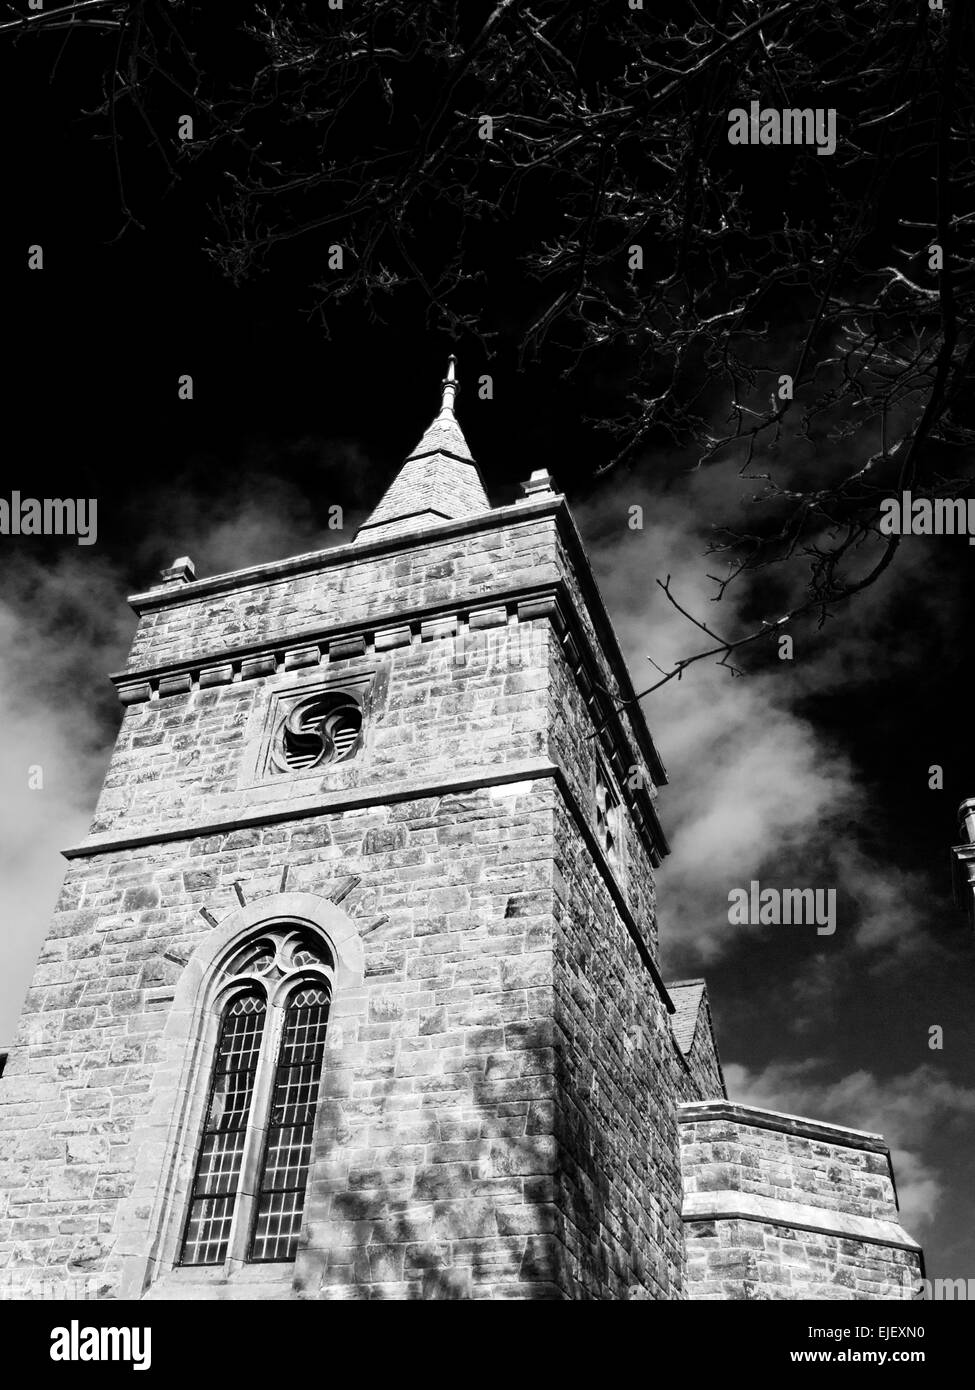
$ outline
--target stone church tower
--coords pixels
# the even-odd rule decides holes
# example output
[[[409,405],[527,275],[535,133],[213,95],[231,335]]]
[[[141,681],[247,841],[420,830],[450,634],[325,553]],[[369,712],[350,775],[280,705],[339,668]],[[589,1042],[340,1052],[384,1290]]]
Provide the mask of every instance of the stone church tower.
[[[658,967],[653,873],[668,849],[654,803],[665,777],[567,506],[544,471],[533,472],[518,503],[493,510],[455,417],[452,363],[440,412],[351,544],[199,580],[185,559],[132,601],[140,620],[126,671],[114,678],[125,715],[88,838],[65,853],[70,865],[0,1090],[0,1257],[6,1297],[303,1299],[398,1298],[614,1299],[910,1297],[921,1268],[919,1249],[900,1227],[888,1151],[879,1136],[735,1105],[726,1099],[703,981],[664,986]]]

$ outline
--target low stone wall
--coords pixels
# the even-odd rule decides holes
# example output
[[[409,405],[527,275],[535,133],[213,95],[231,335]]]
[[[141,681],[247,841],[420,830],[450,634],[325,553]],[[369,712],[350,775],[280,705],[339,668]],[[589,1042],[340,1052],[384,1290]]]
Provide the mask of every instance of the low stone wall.
[[[786,1299],[847,1300],[912,1298],[924,1271],[920,1247],[901,1227],[889,1153],[881,1136],[722,1101],[683,1104],[679,1110],[689,1299]]]

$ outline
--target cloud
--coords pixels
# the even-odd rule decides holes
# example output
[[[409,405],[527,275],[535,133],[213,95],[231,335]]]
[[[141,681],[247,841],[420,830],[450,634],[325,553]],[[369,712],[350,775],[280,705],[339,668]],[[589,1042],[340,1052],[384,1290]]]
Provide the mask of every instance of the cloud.
[[[0,596],[0,785],[0,918],[8,932],[0,981],[0,1045],[9,1044],[38,953],[50,923],[65,865],[60,850],[86,837],[122,713],[107,674],[124,667],[136,620],[125,599],[128,592],[155,584],[158,569],[186,552],[195,560],[199,577],[319,549],[351,539],[351,529],[329,531],[326,506],[331,495],[349,495],[348,476],[356,473],[356,453],[339,447],[332,460],[338,485],[324,466],[317,511],[297,484],[274,476],[267,458],[251,459],[235,487],[213,497],[189,471],[143,491],[126,517],[127,565],[107,557],[104,531],[98,548],[65,547],[52,558],[25,539],[5,545]],[[42,788],[30,789],[29,768],[41,767]]]
[[[211,463],[209,472],[203,460],[139,498],[139,516],[133,519],[141,530],[134,554],[135,563],[152,575],[178,555],[190,554],[199,578],[347,543],[353,538],[360,474],[368,471],[356,449],[337,446],[323,459],[321,440],[302,440],[281,451],[288,455],[298,454],[301,470],[290,456],[289,465],[298,471],[309,471],[310,492],[276,465],[266,449],[254,447],[233,466],[226,461]],[[342,527],[330,526],[329,508],[338,505],[342,511],[331,516]]]
[[[904,871],[894,863],[876,861],[852,843],[844,841],[832,846],[831,859],[847,892],[859,905],[859,917],[854,943],[862,950],[877,953],[874,967],[885,969],[898,968],[921,950],[928,953],[944,949],[922,930],[931,902],[930,886],[926,877]]]
[[[31,558],[23,543],[19,553],[5,564],[0,615],[0,786],[0,915],[8,934],[0,983],[0,1043],[9,1043],[36,956],[50,921],[65,866],[60,850],[85,835],[114,736],[116,700],[106,675],[123,663],[134,621],[122,597],[118,570],[96,555],[67,549],[50,565]],[[40,769],[41,787],[30,787],[31,770]]]
[[[732,1062],[723,1067],[729,1095],[736,1102],[827,1121],[884,1135],[891,1149],[903,1225],[914,1234],[932,1222],[937,1215],[947,1187],[937,1162],[929,1153],[933,1138],[970,1121],[975,1112],[975,1089],[953,1083],[931,1065],[924,1064],[907,1073],[881,1079],[866,1070],[855,1070],[832,1080],[818,1074],[828,1067],[819,1059],[796,1063],[777,1063],[757,1071]]]
[[[838,931],[866,953],[896,943],[899,954],[917,951],[925,939],[923,920],[931,884],[874,858],[869,848],[870,798],[854,759],[807,712],[809,695],[835,694],[865,681],[896,675],[917,659],[917,649],[897,638],[906,598],[932,644],[940,640],[951,621],[951,604],[926,571],[919,550],[905,555],[885,585],[869,589],[820,635],[812,625],[795,628],[796,660],[780,662],[769,645],[740,657],[750,673],[736,678],[709,657],[644,700],[643,708],[671,777],[659,807],[673,850],[660,871],[660,927],[673,970],[688,971],[733,953],[745,933],[769,929],[728,926],[728,893],[754,879],[777,880],[782,886],[836,888],[843,913]],[[734,637],[755,627],[756,615],[773,621],[784,609],[779,567],[731,587],[722,602],[714,604],[716,559],[704,555],[714,524],[728,521],[741,506],[727,475],[713,470],[686,474],[662,494],[625,479],[579,509],[580,522],[638,692],[659,678],[647,656],[667,670],[675,660],[714,644],[677,611],[654,581],[668,577],[681,605],[722,635]],[[628,507],[643,506],[644,530],[628,530]]]

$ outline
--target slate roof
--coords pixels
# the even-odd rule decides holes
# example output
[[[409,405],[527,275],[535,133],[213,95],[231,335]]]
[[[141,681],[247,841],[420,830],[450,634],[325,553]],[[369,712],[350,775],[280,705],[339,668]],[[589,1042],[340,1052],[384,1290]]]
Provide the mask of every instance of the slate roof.
[[[667,984],[667,990],[675,1007],[675,1012],[671,1017],[671,1025],[680,1050],[685,1057],[690,1053],[693,1044],[697,1023],[706,986],[704,978]]]

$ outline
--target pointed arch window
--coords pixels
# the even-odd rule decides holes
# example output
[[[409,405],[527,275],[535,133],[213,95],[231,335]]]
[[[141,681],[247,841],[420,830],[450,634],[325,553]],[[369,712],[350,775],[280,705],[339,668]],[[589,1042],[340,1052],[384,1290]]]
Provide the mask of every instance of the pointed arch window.
[[[334,963],[323,943],[310,931],[287,924],[259,934],[235,952],[223,969],[219,992],[222,1003],[202,1129],[178,1262],[183,1265],[221,1265],[230,1260],[261,1262],[294,1261],[303,1216],[315,1117],[323,1066]]]
[[[239,1186],[245,1140],[252,1105],[255,1077],[266,1017],[266,1002],[256,989],[241,992],[228,1003],[223,1012],[204,1125],[184,1241],[183,1263],[197,1264],[222,1263],[226,1256],[233,1213]]]
[[[302,987],[293,993],[285,1012],[283,1033],[276,1067],[264,1153],[261,1168],[250,1257],[254,1261],[293,1260],[303,1213],[315,1114],[321,1076],[330,997],[323,987]]]

